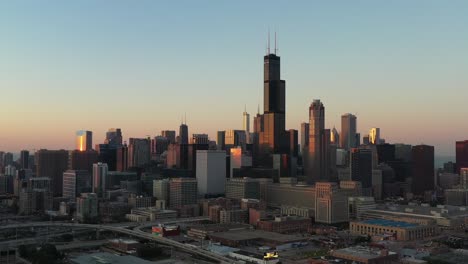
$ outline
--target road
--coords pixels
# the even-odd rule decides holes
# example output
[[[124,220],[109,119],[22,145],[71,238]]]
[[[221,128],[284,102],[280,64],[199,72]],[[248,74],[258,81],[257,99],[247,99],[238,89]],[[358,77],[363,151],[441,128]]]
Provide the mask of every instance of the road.
[[[69,223],[59,222],[37,222],[35,223],[17,224],[0,226],[0,230],[5,229],[24,228],[41,227],[54,226],[52,227],[84,228],[95,229],[99,231],[109,231],[149,240],[154,241],[160,244],[172,247],[181,251],[195,255],[204,257],[213,261],[224,264],[227,263],[236,263],[236,261],[209,251],[186,244],[181,243],[167,238],[157,236],[138,230],[131,230],[124,227],[112,225],[88,224]],[[200,218],[189,218],[187,219],[172,219],[150,223],[139,223],[139,225],[150,225],[162,223],[177,223],[195,221]]]

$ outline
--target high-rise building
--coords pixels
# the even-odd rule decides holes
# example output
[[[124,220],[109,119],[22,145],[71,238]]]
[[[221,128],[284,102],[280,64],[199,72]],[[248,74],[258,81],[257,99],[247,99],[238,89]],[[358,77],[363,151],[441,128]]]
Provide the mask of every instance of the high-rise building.
[[[72,170],[85,170],[89,172],[91,172],[93,167],[93,164],[98,162],[98,158],[99,158],[98,152],[92,149],[88,150],[82,151],[76,150],[70,151],[69,156],[69,169]]]
[[[14,179],[15,177],[11,175],[0,175],[0,194],[4,195],[5,194],[14,194]]]
[[[332,224],[341,223],[349,221],[348,208],[348,198],[343,191],[339,189],[337,183],[329,182],[318,182],[315,186],[315,203],[316,201],[315,210],[315,221],[319,223]]]
[[[186,124],[182,123],[179,128],[179,143],[182,144],[187,144],[189,143],[188,136],[189,138],[188,130],[188,126]]]
[[[196,162],[196,174],[198,190],[198,195],[211,195],[224,194],[224,190],[226,178],[226,152],[221,150],[220,151],[214,150],[198,150],[196,153],[197,157]]]
[[[372,159],[372,150],[368,149],[360,148],[352,148],[350,155],[350,166],[351,180],[361,182],[364,194],[369,195],[369,191],[372,187],[372,172],[373,166]]]
[[[68,170],[63,173],[63,198],[69,198],[73,201],[82,193],[86,193],[91,192],[92,186],[92,178],[90,173],[86,170]]]
[[[229,161],[230,166],[230,170],[229,177],[232,178],[234,177],[234,169],[239,169],[243,167],[251,167],[253,164],[252,156],[247,154],[247,152],[243,151],[241,147],[230,148],[230,163]]]
[[[122,132],[120,128],[110,128],[106,134],[106,137],[105,144],[108,144],[112,146],[118,146],[122,145],[123,141]]]
[[[13,153],[7,152],[4,154],[3,165],[4,167],[9,165],[13,165],[14,162]]]
[[[456,163],[457,169],[456,173],[460,173],[460,169],[463,168],[468,168],[468,140],[464,140],[466,141],[457,141],[456,144]]]
[[[376,144],[374,145],[380,144],[380,128],[371,128],[369,132],[369,140],[370,144]]]
[[[242,198],[251,199],[260,199],[260,181],[256,179],[246,178],[233,178],[226,181],[225,186],[226,198],[235,199],[244,199]]]
[[[403,144],[395,144],[395,159],[400,160],[406,162],[410,162],[412,158],[412,147],[411,145]]]
[[[356,143],[356,132],[357,128],[356,121],[356,116],[349,113],[342,115],[341,120],[341,132],[340,136],[341,148],[348,150],[349,150],[358,146]]]
[[[330,142],[332,145],[339,146],[340,144],[340,137],[338,132],[334,126],[333,128],[330,133],[331,133],[330,136]]]
[[[289,148],[289,152],[288,154],[292,157],[297,158],[299,154],[298,135],[298,131],[294,129],[289,129],[287,132],[289,138],[289,142],[288,144]]]
[[[51,190],[54,196],[61,196],[63,188],[63,172],[67,171],[68,165],[69,155],[68,151],[64,150],[50,150],[42,149],[36,152],[36,160],[37,164],[36,177],[48,177],[51,179],[51,183],[52,187]]]
[[[464,189],[468,189],[468,168],[460,168],[460,187]]]
[[[285,130],[285,117],[286,111],[285,96],[285,81],[280,78],[280,57],[275,54],[268,51],[269,54],[264,56],[264,113],[260,118],[258,114],[255,123],[259,122],[263,123],[261,125],[255,124],[256,131],[259,135],[259,154],[261,157],[261,163],[271,163],[271,158],[268,157],[272,154],[285,154],[289,152],[288,142],[289,143],[288,135]]]
[[[433,191],[435,183],[434,158],[434,147],[426,145],[418,145],[412,147],[412,193],[419,195],[423,195],[425,191]]]
[[[301,124],[301,139],[300,143],[301,153],[304,158],[304,156],[308,152],[309,140],[309,133],[310,127],[309,123],[304,123],[306,122],[302,123]]]
[[[128,167],[128,148],[126,144],[123,145],[117,148],[116,155],[116,170],[121,172],[126,171],[127,171]]]
[[[128,153],[128,166],[131,167],[141,167],[149,163],[150,162],[151,154],[150,139],[148,138],[130,138],[129,140]]]
[[[4,175],[11,176],[15,176],[17,171],[15,166],[11,165],[6,165],[4,171]]]
[[[209,144],[209,139],[207,134],[193,134],[191,140],[190,144]]]
[[[216,139],[217,149],[220,150],[225,150],[225,135],[226,135],[225,131],[218,131],[217,134],[217,141]]]
[[[98,161],[102,163],[106,163],[108,166],[110,171],[115,171],[117,167],[117,150],[123,145],[119,145],[114,142],[115,143],[109,144],[100,144],[96,145],[96,149],[98,152]]]
[[[20,165],[21,169],[28,169],[29,167],[29,151],[25,150],[22,150],[20,153]]]
[[[376,146],[377,153],[378,159],[378,164],[383,163],[390,164],[388,163],[395,160],[395,145],[386,143],[385,144],[381,144]]]
[[[92,132],[90,131],[80,130],[76,132],[76,148],[74,149],[81,151],[85,151],[92,150]]]
[[[109,181],[108,174],[108,168],[107,164],[103,163],[97,163],[93,165],[92,184],[92,192],[97,194],[101,197],[105,192],[109,184],[108,179]]]
[[[159,160],[160,157],[162,153],[166,152],[170,143],[169,139],[163,136],[156,136],[155,138],[151,140],[151,159],[154,160]]]
[[[161,180],[154,180],[153,183],[153,197],[154,197],[158,200],[164,200],[168,205],[169,201],[169,182],[171,182],[167,179],[163,179]]]
[[[0,152],[0,173],[3,172],[4,166],[4,158],[5,152],[1,151]]]
[[[169,144],[173,144],[176,143],[176,131],[170,130],[164,130],[162,131],[161,132],[161,136],[162,136],[168,139],[169,143]]]
[[[76,199],[76,215],[78,220],[82,222],[89,222],[87,221],[93,222],[98,216],[98,196],[94,193],[82,193],[81,196]]]
[[[245,149],[247,142],[246,131],[240,130],[235,130],[231,129],[225,131],[225,146],[228,147],[235,147],[240,146],[244,148]]]
[[[250,133],[250,115],[247,113],[246,108],[243,113],[243,129],[246,133]]]
[[[320,100],[314,100],[309,108],[309,144],[307,156],[305,160],[305,167],[306,180],[308,184],[311,184],[321,180],[329,181],[329,169],[330,165],[329,161],[330,151],[330,130],[325,130],[324,124],[325,120],[325,109]]]
[[[197,189],[197,179],[191,178],[172,178],[169,184],[170,196],[170,200],[169,204],[171,208],[179,208],[188,205],[192,205],[197,204],[197,196],[198,198]]]

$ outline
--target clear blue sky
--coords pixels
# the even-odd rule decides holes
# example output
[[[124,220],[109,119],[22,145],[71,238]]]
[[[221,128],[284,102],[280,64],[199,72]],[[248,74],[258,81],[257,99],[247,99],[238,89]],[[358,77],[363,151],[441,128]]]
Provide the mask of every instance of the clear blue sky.
[[[253,116],[262,100],[262,67],[268,29],[278,32],[279,54],[282,59],[282,77],[286,80],[287,98],[287,127],[297,129],[308,116],[308,106],[314,98],[321,99],[326,106],[326,125],[340,130],[340,115],[350,111],[358,116],[358,129],[363,135],[372,127],[380,127],[384,138],[391,142],[423,143],[435,145],[438,155],[453,155],[455,140],[468,139],[468,103],[468,1],[182,1],[0,1],[0,72],[1,108],[0,149],[14,151],[24,148],[73,148],[75,130],[86,129],[94,131],[95,143],[102,141],[108,127],[122,127],[125,138],[158,134],[161,129],[177,129],[182,115],[186,112],[190,133],[206,132],[215,139],[215,131],[241,127],[244,104]]]

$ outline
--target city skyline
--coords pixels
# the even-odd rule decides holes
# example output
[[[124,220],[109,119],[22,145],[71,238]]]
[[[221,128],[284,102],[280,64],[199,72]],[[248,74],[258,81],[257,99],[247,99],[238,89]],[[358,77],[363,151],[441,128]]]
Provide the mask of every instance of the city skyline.
[[[362,6],[315,3],[302,3],[303,9],[313,12],[309,15],[298,6],[290,7],[285,2],[270,7],[272,11],[284,9],[298,15],[294,20],[290,15],[272,22],[263,19],[261,3],[238,5],[229,16],[212,15],[213,8],[223,14],[229,7],[211,3],[210,18],[200,19],[204,11],[192,15],[185,9],[180,17],[175,16],[177,5],[144,2],[129,9],[122,1],[112,6],[112,12],[104,14],[98,11],[106,5],[88,2],[55,4],[53,9],[41,14],[34,11],[34,4],[3,3],[0,13],[0,33],[8,37],[0,46],[0,55],[6,59],[0,63],[0,85],[3,95],[2,128],[0,132],[0,150],[17,152],[22,149],[73,149],[75,132],[81,129],[93,131],[93,144],[104,142],[105,132],[112,127],[122,128],[124,139],[158,135],[161,130],[178,130],[181,116],[187,113],[188,134],[207,133],[213,141],[217,130],[242,129],[242,113],[245,106],[249,115],[255,115],[263,93],[261,69],[268,29],[278,32],[279,53],[282,59],[282,78],[288,82],[286,94],[286,129],[300,129],[300,123],[308,121],[308,107],[314,99],[320,99],[327,107],[326,129],[336,127],[341,133],[340,116],[349,112],[357,116],[357,131],[363,136],[373,127],[381,128],[381,137],[392,143],[426,144],[435,146],[436,155],[455,155],[455,141],[464,140],[468,125],[462,122],[468,113],[463,100],[468,94],[464,87],[468,82],[463,73],[468,61],[462,47],[468,44],[466,37],[462,36],[466,3],[453,1],[451,6],[428,1],[423,4],[401,2]],[[392,16],[383,14],[389,10],[399,16],[400,22],[392,21]],[[170,23],[169,27],[150,27],[164,21]],[[237,19],[248,6],[245,22]],[[251,23],[252,27],[238,27],[233,23]],[[8,11],[18,14],[21,9],[25,16],[10,16]],[[76,18],[66,16],[78,8]],[[214,19],[220,22],[219,26],[211,26]],[[185,28],[186,23],[195,22],[193,26]],[[345,32],[352,27],[353,36]],[[171,11],[166,16],[161,10]],[[193,9],[198,6],[188,3]]]

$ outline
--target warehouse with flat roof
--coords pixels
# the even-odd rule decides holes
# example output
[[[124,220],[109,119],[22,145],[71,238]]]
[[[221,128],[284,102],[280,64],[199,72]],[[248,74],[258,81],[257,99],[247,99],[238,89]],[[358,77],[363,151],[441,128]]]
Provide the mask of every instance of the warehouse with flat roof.
[[[352,234],[357,235],[367,235],[372,236],[385,234],[390,235],[396,240],[406,241],[413,240],[423,239],[429,237],[434,236],[438,234],[438,228],[435,224],[427,225],[421,225],[414,223],[407,222],[382,219],[370,219],[370,220],[350,222],[350,230]]]

